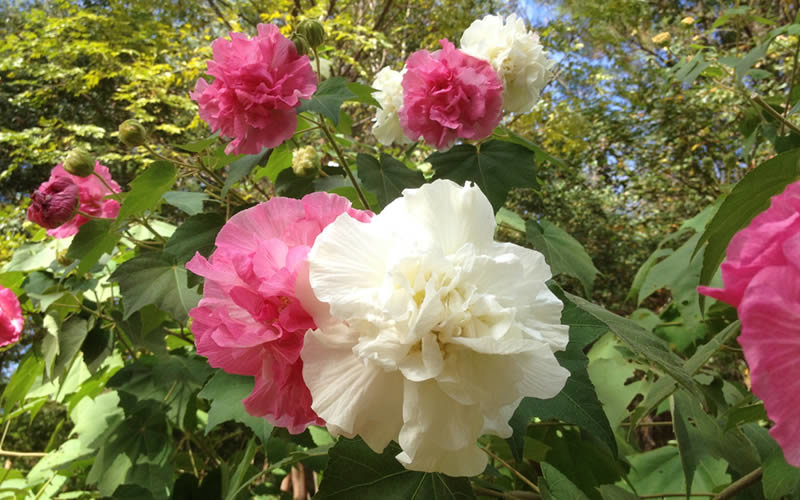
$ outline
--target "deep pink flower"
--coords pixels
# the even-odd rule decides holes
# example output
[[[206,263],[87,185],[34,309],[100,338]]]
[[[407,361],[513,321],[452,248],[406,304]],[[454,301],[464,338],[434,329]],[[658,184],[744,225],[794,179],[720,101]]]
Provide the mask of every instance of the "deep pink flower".
[[[75,213],[74,204],[70,210],[67,209],[74,192],[70,185],[76,186],[79,202],[78,210],[96,218],[116,218],[120,208],[119,202],[113,199],[105,199],[112,193],[106,185],[111,187],[114,193],[120,193],[120,187],[112,178],[107,167],[96,161],[94,172],[105,180],[105,184],[95,176],[81,177],[69,174],[60,163],[52,170],[49,180],[43,183],[32,196],[33,201],[28,210],[28,219],[48,229],[47,234],[56,238],[64,238],[75,235],[81,226],[91,219],[79,214],[66,218],[66,212]]]
[[[60,177],[43,183],[31,196],[31,203],[27,211],[27,216],[29,220],[47,229],[54,229],[68,222],[75,216],[79,201],[79,188],[72,180],[65,177]]]
[[[409,57],[406,63],[407,70],[403,77],[403,105],[399,113],[401,124],[406,135],[413,140],[421,137],[438,149],[448,149],[458,138],[481,139],[490,135],[501,119],[503,103],[503,86],[497,74],[488,62],[468,55],[457,49],[446,39],[441,39],[442,49],[433,53],[423,50],[417,51]]]
[[[276,147],[294,134],[297,124],[296,109],[300,104],[300,99],[309,99],[316,90],[317,80],[307,56],[299,56],[293,43],[282,35],[277,27],[271,24],[258,24],[258,36],[251,39],[240,33],[230,33],[231,40],[217,39],[212,44],[214,59],[207,62],[208,74],[216,78],[211,85],[201,78],[190,96],[198,103],[200,116],[214,131],[220,130],[223,135],[235,139],[225,148],[227,154],[257,154],[265,147]]]
[[[800,355],[800,181],[786,187],[783,193],[773,197],[769,208],[754,218],[750,225],[734,236],[727,250],[727,258],[721,267],[724,289],[698,287],[699,292],[727,303],[737,308],[742,327],[739,339],[749,366],[753,393],[763,400],[768,416],[775,424],[769,432],[781,446],[789,463],[800,468],[800,408],[794,399],[800,392],[800,366],[796,363]]]
[[[18,298],[11,290],[0,286],[0,348],[17,342],[20,338],[23,327],[24,320]]]
[[[311,397],[303,379],[300,353],[306,331],[317,327],[312,318],[300,303],[298,290],[307,280],[306,256],[319,233],[341,214],[346,213],[362,221],[369,221],[371,213],[352,209],[348,199],[328,193],[312,193],[301,199],[275,198],[232,216],[216,237],[216,250],[208,260],[198,254],[186,265],[187,269],[205,278],[202,301],[190,313],[198,353],[208,358],[211,365],[231,373],[255,377],[255,387],[252,394],[242,402],[251,415],[262,416],[293,433],[300,433],[309,425],[323,423],[311,408]]]

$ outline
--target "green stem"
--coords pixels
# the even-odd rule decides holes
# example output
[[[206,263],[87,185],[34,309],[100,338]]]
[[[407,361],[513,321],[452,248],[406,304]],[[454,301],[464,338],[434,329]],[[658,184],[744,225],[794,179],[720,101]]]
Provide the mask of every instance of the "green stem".
[[[140,223],[147,229],[159,240],[163,243],[166,243],[167,240],[154,229],[149,223],[145,217],[141,217],[136,220]]]
[[[714,500],[725,500],[733,497],[740,491],[748,487],[757,481],[760,480],[763,474],[763,468],[759,467],[731,484],[727,487],[724,490],[714,497]]]
[[[361,202],[365,210],[370,210],[370,206],[362,190],[347,163],[344,156],[335,140],[325,124],[323,119],[320,123],[321,129],[333,147],[341,165],[355,189],[359,199]]]
[[[788,117],[789,110],[790,110],[792,90],[797,68],[798,60],[798,56],[800,56],[800,39],[796,45],[795,53],[794,54],[792,72],[788,84],[788,89],[783,114],[784,118]],[[780,134],[778,135],[783,135],[784,129],[784,121],[781,124]]]
[[[777,120],[784,126],[784,125],[800,137],[800,128],[799,128],[775,110],[759,95],[748,95],[749,99]]]

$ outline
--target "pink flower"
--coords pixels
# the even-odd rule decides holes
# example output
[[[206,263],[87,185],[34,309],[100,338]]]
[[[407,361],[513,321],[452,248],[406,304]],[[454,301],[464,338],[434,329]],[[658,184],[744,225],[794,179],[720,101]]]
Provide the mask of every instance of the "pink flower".
[[[76,192],[71,185],[76,188],[79,201],[78,211],[98,218],[116,218],[120,208],[119,202],[113,199],[105,199],[112,193],[106,185],[111,187],[114,193],[120,193],[120,186],[112,179],[108,167],[95,162],[95,173],[103,178],[105,184],[95,175],[81,177],[69,174],[60,163],[52,170],[49,180],[43,183],[32,196],[33,202],[28,211],[28,219],[48,229],[47,234],[56,238],[65,238],[75,235],[80,227],[91,219],[75,213],[74,196]],[[67,218],[68,212],[75,215]]]
[[[251,39],[240,33],[230,33],[231,40],[217,39],[212,44],[214,59],[208,62],[208,74],[216,78],[211,85],[201,78],[190,96],[198,103],[200,117],[210,125],[213,131],[220,130],[223,135],[234,139],[226,148],[225,152],[229,154],[257,154],[265,147],[276,147],[294,134],[297,124],[296,109],[300,104],[300,99],[309,99],[316,90],[317,80],[307,56],[299,56],[293,43],[282,35],[277,27],[271,24],[258,24],[258,36]]]
[[[749,366],[753,393],[763,400],[769,418],[776,424],[769,431],[783,449],[786,459],[790,464],[800,467],[800,408],[794,399],[800,391],[800,366],[796,361],[800,355],[800,181],[786,187],[784,192],[772,198],[771,206],[753,219],[749,226],[735,235],[729,244],[726,261],[720,267],[725,288],[698,287],[699,292],[736,307],[742,324],[742,334],[738,338]]]
[[[72,180],[64,177],[60,177],[43,183],[31,196],[32,201],[27,211],[27,216],[29,220],[47,229],[54,229],[71,220],[75,215],[79,202],[79,188]]]
[[[17,296],[9,289],[0,286],[0,347],[4,347],[19,341],[24,322],[20,305]]]
[[[399,112],[401,124],[406,135],[413,140],[421,137],[438,149],[449,149],[458,138],[481,139],[490,135],[502,117],[503,97],[503,86],[497,74],[488,62],[468,55],[457,49],[447,39],[441,39],[442,49],[433,53],[423,50],[415,52],[408,58],[402,84],[404,93],[403,106]]]
[[[190,313],[198,353],[208,358],[211,365],[231,373],[255,377],[255,387],[252,394],[242,402],[250,415],[262,416],[293,433],[302,432],[308,425],[325,423],[311,410],[311,397],[303,379],[300,353],[306,331],[317,327],[311,315],[303,308],[300,298],[308,288],[306,257],[316,238],[326,226],[343,213],[365,222],[370,219],[372,213],[351,209],[348,199],[328,193],[312,193],[301,199],[275,198],[239,213],[228,221],[216,237],[216,249],[208,261],[198,254],[186,264],[187,269],[205,278],[203,299]]]

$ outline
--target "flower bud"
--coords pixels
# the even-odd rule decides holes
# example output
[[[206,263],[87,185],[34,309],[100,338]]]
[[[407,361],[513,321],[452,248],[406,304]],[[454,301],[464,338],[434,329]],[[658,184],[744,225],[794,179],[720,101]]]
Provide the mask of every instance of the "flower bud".
[[[296,175],[301,176],[305,175],[317,169],[318,157],[316,150],[313,146],[306,146],[306,147],[295,149],[292,154],[292,169]]]
[[[669,32],[662,32],[650,38],[652,42],[657,45],[666,45],[669,43],[671,36]]]
[[[60,177],[42,184],[31,196],[32,202],[27,211],[27,216],[29,220],[47,229],[54,229],[70,221],[74,216],[78,208],[80,199],[80,189],[70,178]]]
[[[302,56],[310,54],[312,50],[311,46],[308,41],[305,37],[296,32],[292,34],[291,39],[296,49],[298,55]]]
[[[323,25],[319,22],[315,20],[303,20],[297,28],[298,33],[307,40],[312,48],[316,48],[324,42],[326,35]]]
[[[119,136],[122,143],[131,148],[140,146],[146,143],[146,131],[142,124],[135,120],[127,120],[119,126]]]
[[[87,177],[93,173],[95,165],[95,160],[93,156],[85,150],[77,148],[69,152],[63,164],[64,169],[71,174],[80,177]]]

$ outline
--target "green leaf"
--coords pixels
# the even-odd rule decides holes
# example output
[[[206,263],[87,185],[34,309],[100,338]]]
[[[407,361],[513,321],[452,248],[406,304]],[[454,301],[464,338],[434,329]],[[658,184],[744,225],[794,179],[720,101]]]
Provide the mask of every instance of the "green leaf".
[[[683,391],[678,391],[673,395],[674,407],[674,426],[679,442],[682,463],[687,479],[693,477],[694,471],[698,468],[701,456],[708,455],[726,460],[735,471],[742,475],[749,473],[760,465],[760,460],[757,449],[738,429],[732,429],[726,432],[717,420],[705,412],[697,399]],[[682,445],[680,439],[684,440]]]
[[[541,466],[543,475],[545,482],[539,484],[540,489],[544,500],[589,500],[589,498],[563,474],[559,470],[547,463],[542,463]]]
[[[113,250],[120,236],[116,229],[116,221],[108,219],[95,219],[89,221],[80,227],[78,234],[74,237],[67,253],[67,257],[71,259],[81,259],[77,269],[78,274],[83,274],[89,271],[98,261],[103,254],[110,254]]]
[[[350,186],[343,186],[329,189],[328,192],[342,196],[348,199],[351,203],[353,208],[362,210],[366,209],[360,199],[357,192],[353,186],[349,185]],[[377,198],[371,191],[362,191],[370,207],[374,209],[379,206]]]
[[[260,153],[251,155],[247,155],[234,161],[229,168],[228,174],[221,192],[221,196],[224,198],[227,194],[230,188],[242,179],[246,178],[255,167],[260,164],[269,153],[270,150],[265,150]]]
[[[36,379],[42,375],[44,371],[44,359],[31,349],[24,357],[17,367],[10,379],[2,394],[3,409],[6,414],[9,413],[16,403],[24,401],[26,396]]]
[[[462,185],[467,181],[473,181],[478,185],[490,201],[496,213],[502,206],[508,193],[514,187],[537,187],[536,170],[533,155],[529,149],[518,144],[496,140],[481,144],[480,149],[470,144],[459,144],[445,152],[435,152],[425,160],[432,164],[436,179],[443,178],[452,180]]]
[[[552,271],[553,275],[566,274],[577,278],[581,283],[587,296],[591,295],[595,277],[599,272],[593,263],[591,258],[580,243],[566,232],[546,220],[535,221],[529,220],[526,224],[526,238],[537,250],[543,254]]]
[[[162,196],[165,202],[183,211],[189,215],[196,215],[203,212],[203,202],[210,198],[206,193],[198,192],[174,191],[168,191]]]
[[[275,182],[280,172],[291,167],[292,163],[292,151],[285,143],[272,150],[270,154],[266,166],[258,168],[254,173],[254,176],[256,180],[266,176],[270,182]]]
[[[121,394],[126,393],[132,395],[139,401],[153,401],[167,405],[167,415],[179,427],[183,428],[187,410],[194,401],[195,396],[212,372],[206,361],[197,357],[187,357],[169,354],[165,356],[142,356],[124,367],[108,380],[107,386],[118,390]]]
[[[78,353],[89,330],[89,322],[76,316],[72,316],[62,324],[58,336],[58,343],[59,347],[57,356],[50,375],[51,378],[62,377],[70,366]]]
[[[2,268],[3,272],[25,272],[49,267],[52,262],[56,260],[58,239],[45,243],[26,243],[14,250],[11,261]]]
[[[311,112],[318,113],[330,119],[334,125],[338,125],[340,107],[346,101],[353,99],[358,97],[348,87],[348,83],[346,79],[342,77],[333,77],[323,81],[318,88],[310,100],[301,100],[302,103],[298,109],[298,113],[307,112]]]
[[[165,257],[159,254],[146,254],[125,262],[116,269],[111,278],[118,282],[123,301],[126,319],[133,313],[149,304],[154,304],[160,309],[171,314],[178,322],[184,322],[188,317],[189,310],[196,306],[201,298],[197,291],[187,286],[187,271],[183,266],[172,263]]]
[[[639,497],[630,492],[619,487],[614,485],[602,485],[596,488],[600,493],[603,499],[604,500],[639,500]]]
[[[245,411],[242,400],[251,394],[255,382],[252,377],[229,374],[219,369],[215,374],[206,384],[197,396],[211,401],[206,429],[206,434],[224,422],[232,420],[242,423],[249,427],[262,442],[266,444],[273,427],[265,418],[252,416]]]
[[[403,189],[419,187],[426,182],[421,172],[409,169],[404,163],[386,154],[381,154],[380,161],[370,155],[359,153],[357,157],[358,176],[366,188],[375,193],[381,207],[385,207],[389,202],[401,196]]]
[[[120,484],[133,483],[145,486],[157,498],[165,498],[167,489],[173,484],[162,480],[167,474],[171,480],[172,471],[171,458],[174,447],[174,441],[170,433],[166,419],[165,406],[159,402],[146,400],[138,402],[134,397],[120,394],[120,404],[125,410],[125,417],[106,436],[87,478],[88,483],[97,483],[101,495],[112,495]]]
[[[535,154],[535,160],[537,164],[542,163],[547,163],[559,168],[566,168],[566,163],[562,160],[551,155],[538,145],[524,137],[508,129],[503,128],[501,129],[495,129],[494,136],[501,140],[517,144],[527,148]]]
[[[735,67],[736,81],[740,84],[743,78],[756,62],[760,59],[765,56],[768,47],[774,39],[774,36],[769,36],[766,40],[752,49],[743,57],[740,60]]]
[[[524,219],[517,214],[505,208],[501,208],[496,215],[496,221],[499,226],[504,225],[521,233],[526,234],[526,227]]]
[[[782,192],[786,186],[800,178],[800,149],[785,152],[765,162],[746,174],[726,198],[706,228],[693,252],[697,253],[702,246],[708,242],[703,259],[703,265],[700,277],[700,284],[707,285],[724,259],[726,249],[734,234],[748,225],[756,215],[768,208],[771,197]]]
[[[767,430],[760,426],[755,425],[749,428],[747,434],[751,441],[756,441],[754,437],[759,437],[756,444],[763,466],[762,487],[765,499],[778,499],[789,498],[794,499],[800,497],[800,468],[793,467],[786,462],[782,449],[769,434]]]
[[[134,216],[138,216],[156,207],[164,194],[174,185],[177,179],[177,169],[171,162],[159,161],[154,163],[144,172],[136,177],[130,184],[130,191],[126,194],[121,206],[117,219],[122,220]]]
[[[181,149],[185,151],[196,153],[203,151],[211,145],[216,141],[218,137],[218,133],[215,134],[205,139],[200,140],[185,144],[181,145],[177,144],[172,144],[172,146]]]
[[[664,341],[632,321],[621,317],[583,299],[566,293],[567,298],[585,311],[604,323],[637,354],[642,356],[653,363],[692,393],[702,399],[702,392],[689,373],[685,370],[682,360],[670,350]]]
[[[679,493],[685,493],[685,486],[678,451],[674,446],[667,445],[647,452],[628,456],[632,467],[628,477],[639,495],[657,495],[664,492]],[[730,482],[730,476],[726,473],[727,465],[724,461],[704,458],[695,474],[695,491],[714,491]]]
[[[661,258],[671,254],[674,250],[667,248],[657,248],[640,267],[635,276],[628,294],[625,299],[628,300],[635,298],[637,305],[641,303],[640,294],[641,288],[651,269]]]
[[[405,469],[394,457],[401,451],[400,447],[391,442],[381,454],[374,453],[362,440],[340,438],[336,445],[329,452],[330,460],[315,500],[367,498],[379,498],[383,500],[422,500],[433,499],[442,500],[475,499],[468,478],[453,478],[442,474],[417,472]]]
[[[227,500],[234,500],[237,498],[240,487],[245,480],[245,476],[250,467],[257,450],[257,447],[255,439],[251,438],[248,442],[241,459],[236,468],[227,485],[227,491],[224,497]]]
[[[156,354],[166,354],[166,344],[165,339],[167,332],[162,326],[164,322],[169,320],[169,315],[161,311],[154,305],[147,305],[123,320],[121,311],[117,310],[112,311],[111,315],[127,336],[133,346],[140,349],[145,349]]]
[[[616,439],[587,372],[588,359],[583,352],[584,348],[609,329],[605,324],[579,308],[565,298],[565,305],[562,315],[561,322],[570,326],[570,341],[565,351],[556,353],[559,364],[570,371],[570,376],[561,392],[551,399],[524,398],[509,422],[514,432],[508,442],[517,462],[522,459],[525,432],[531,418],[554,419],[577,425],[594,435],[606,445],[612,454],[616,455],[617,451]]]
[[[379,108],[381,107],[379,102],[371,95],[374,93],[379,92],[379,90],[363,84],[355,82],[347,83],[347,88],[354,96],[353,100],[369,105],[375,106]]]
[[[739,334],[741,323],[736,321],[718,333],[709,341],[698,348],[695,352],[684,364],[684,370],[691,375],[696,374],[721,347]],[[669,376],[660,377],[646,395],[643,401],[631,416],[632,428],[643,416],[648,414],[673,393],[677,390],[678,386],[674,379]]]
[[[176,230],[166,243],[163,253],[167,256],[174,257],[178,263],[183,264],[192,258],[198,252],[207,258],[214,249],[216,235],[225,223],[224,215],[213,213],[205,213],[189,217]]]

